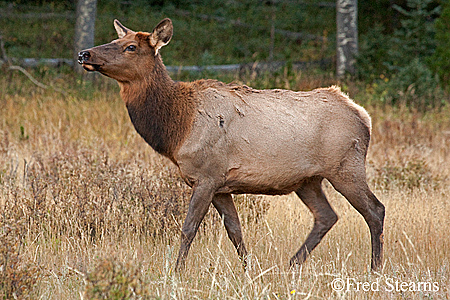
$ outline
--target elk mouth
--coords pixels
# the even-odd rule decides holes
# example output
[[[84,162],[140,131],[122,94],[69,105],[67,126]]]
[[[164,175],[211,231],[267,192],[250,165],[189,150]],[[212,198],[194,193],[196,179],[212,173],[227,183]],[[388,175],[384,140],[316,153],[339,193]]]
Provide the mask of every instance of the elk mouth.
[[[87,71],[93,72],[94,71],[99,71],[101,66],[100,64],[92,64],[84,62],[85,63],[81,63],[82,67]]]

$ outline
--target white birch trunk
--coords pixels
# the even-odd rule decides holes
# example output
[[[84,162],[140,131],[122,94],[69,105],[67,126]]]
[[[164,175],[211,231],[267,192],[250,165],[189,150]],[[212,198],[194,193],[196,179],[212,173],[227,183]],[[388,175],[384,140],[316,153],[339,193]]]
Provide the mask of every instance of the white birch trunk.
[[[347,72],[354,75],[355,69],[355,61],[358,50],[358,40],[357,17],[357,0],[337,0],[336,5],[337,38],[337,65],[336,67],[337,77],[342,77]]]

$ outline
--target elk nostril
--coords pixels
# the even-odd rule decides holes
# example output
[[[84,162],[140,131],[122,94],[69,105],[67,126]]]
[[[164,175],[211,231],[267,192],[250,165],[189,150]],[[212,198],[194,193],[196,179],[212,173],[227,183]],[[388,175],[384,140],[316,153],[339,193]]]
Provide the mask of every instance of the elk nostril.
[[[89,52],[90,51],[82,51],[78,53],[78,62],[81,64],[87,62],[88,60],[91,56]]]

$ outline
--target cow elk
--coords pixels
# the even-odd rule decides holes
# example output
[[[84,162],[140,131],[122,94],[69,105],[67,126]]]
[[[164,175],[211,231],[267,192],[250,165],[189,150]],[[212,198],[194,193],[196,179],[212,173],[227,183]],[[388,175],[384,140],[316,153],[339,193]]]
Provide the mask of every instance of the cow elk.
[[[193,190],[192,196],[182,229],[180,249],[176,265],[177,270],[183,269],[190,246],[203,219],[212,203],[222,218],[229,236],[245,266],[247,253],[243,239],[239,218],[231,195],[246,193],[254,194],[283,195],[294,191],[314,215],[314,226],[304,243],[290,261],[291,266],[302,263],[336,222],[338,218],[325,196],[321,184],[325,177],[337,191],[341,193],[364,218],[370,230],[372,250],[371,269],[379,269],[382,264],[383,228],[385,209],[368,187],[365,171],[365,161],[371,133],[371,120],[367,112],[342,93],[338,87],[322,88],[306,92],[296,92],[282,89],[258,90],[235,84],[227,84],[214,80],[200,80],[192,82],[175,82],[169,76],[160,56],[160,49],[171,41],[173,27],[170,19],[163,19],[151,33],[131,31],[115,19],[114,24],[119,38],[107,44],[80,51],[78,61],[87,71],[97,71],[116,80],[120,87],[120,93],[135,129],[154,150],[167,157],[178,167],[182,177]]]

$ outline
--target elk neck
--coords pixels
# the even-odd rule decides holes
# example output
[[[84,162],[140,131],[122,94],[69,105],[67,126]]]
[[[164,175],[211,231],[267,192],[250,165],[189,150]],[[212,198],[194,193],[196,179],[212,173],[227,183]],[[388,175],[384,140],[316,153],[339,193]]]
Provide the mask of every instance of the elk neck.
[[[136,130],[154,150],[167,157],[177,164],[175,157],[177,151],[191,130],[197,105],[195,99],[195,91],[191,84],[180,82],[174,82],[170,77],[161,59],[159,53],[155,60],[155,64],[149,68],[149,74],[140,79],[126,82],[118,82],[121,89],[121,96],[125,103],[131,120]]]

